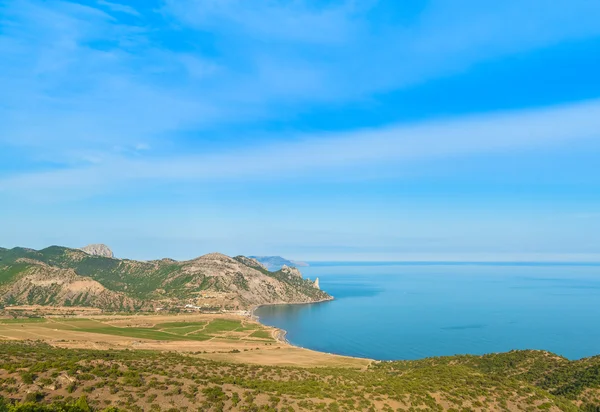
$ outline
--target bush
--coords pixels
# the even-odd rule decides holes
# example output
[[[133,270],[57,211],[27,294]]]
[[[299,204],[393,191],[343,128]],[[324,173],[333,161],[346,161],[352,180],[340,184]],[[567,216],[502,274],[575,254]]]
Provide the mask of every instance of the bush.
[[[202,390],[203,395],[205,396],[208,402],[218,402],[224,400],[226,396],[225,394],[220,387],[209,387]]]
[[[27,394],[25,400],[27,402],[39,402],[43,400],[45,396],[45,394],[40,392],[33,392]]]
[[[9,405],[7,401],[6,401],[4,397],[0,396],[0,412],[8,412],[9,410]]]
[[[33,384],[36,377],[35,375],[29,372],[22,372],[21,374],[21,378],[24,384]]]

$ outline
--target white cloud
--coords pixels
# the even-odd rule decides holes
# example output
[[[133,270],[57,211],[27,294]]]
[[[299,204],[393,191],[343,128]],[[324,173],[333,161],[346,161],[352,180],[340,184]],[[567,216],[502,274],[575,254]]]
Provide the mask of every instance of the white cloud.
[[[299,176],[319,179],[358,178],[366,171],[372,171],[371,178],[395,169],[401,174],[407,169],[441,159],[460,158],[490,153],[511,154],[520,151],[551,147],[559,148],[566,144],[571,146],[582,140],[600,140],[600,101],[596,100],[577,104],[519,112],[510,112],[410,125],[393,126],[345,133],[296,136],[293,142],[267,144],[256,147],[232,149],[228,152],[183,155],[155,158],[112,157],[99,164],[38,173],[28,173],[0,180],[0,192],[31,193],[47,190],[53,193],[61,192],[70,196],[82,189],[86,191],[107,190],[145,181],[158,182],[212,181],[219,180],[278,180]]]
[[[396,22],[393,17],[373,24],[368,15],[377,10],[378,2],[341,1],[318,7],[307,1],[167,0],[160,14],[146,9],[139,19],[120,20],[122,13],[141,14],[127,5],[100,0],[97,8],[69,2],[8,1],[2,5],[0,43],[4,63],[0,65],[0,89],[4,92],[0,113],[0,145],[24,147],[23,155],[34,160],[48,156],[58,162],[71,163],[70,152],[109,151],[116,145],[132,146],[143,140],[159,148],[161,141],[176,139],[180,132],[201,131],[226,125],[289,117],[318,105],[358,100],[464,69],[480,60],[546,46],[560,41],[600,34],[600,3],[587,0],[548,2],[534,1],[525,6],[516,0],[495,3],[434,1],[408,22]],[[180,39],[173,49],[155,33],[164,33]],[[511,30],[505,30],[505,21],[511,21]],[[187,25],[186,32],[178,32],[180,25]],[[205,45],[213,51],[204,54]]]
[[[565,124],[553,124],[544,130],[546,120],[534,125],[538,138],[530,139],[519,130],[498,135],[482,130],[486,143],[460,135],[465,125],[446,124],[443,133],[431,126],[388,128],[325,136],[294,136],[295,143],[274,144],[255,150],[218,156],[191,153],[145,160],[140,155],[129,161],[119,148],[134,148],[140,142],[152,146],[154,154],[184,133],[204,132],[232,124],[286,118],[321,104],[353,101],[464,69],[481,60],[600,33],[600,3],[588,0],[545,2],[534,0],[526,6],[515,0],[494,3],[433,1],[411,21],[399,23],[392,16],[375,27],[366,16],[377,9],[377,2],[339,1],[318,8],[305,1],[178,0],[166,2],[161,14],[146,10],[138,19],[120,19],[122,13],[141,14],[125,4],[100,1],[97,8],[69,2],[5,1],[0,16],[0,46],[4,63],[0,64],[0,88],[3,93],[0,109],[0,146],[20,147],[24,162],[56,163],[64,169],[43,175],[14,175],[0,184],[5,190],[15,182],[49,178],[49,186],[76,185],[74,175],[87,176],[84,181],[115,174],[116,168],[124,168],[124,180],[157,178],[196,179],[301,175],[310,169],[323,170],[362,164],[416,159],[524,146],[511,136],[521,136],[523,142],[541,142],[558,133],[568,134]],[[155,36],[158,31],[181,39],[175,48]],[[467,125],[472,135],[479,126],[475,120]],[[505,30],[505,21],[511,21],[511,31]],[[586,115],[582,105],[577,112]],[[81,170],[81,164],[94,164]],[[576,123],[567,128],[584,127]],[[186,32],[177,32],[182,24]]]

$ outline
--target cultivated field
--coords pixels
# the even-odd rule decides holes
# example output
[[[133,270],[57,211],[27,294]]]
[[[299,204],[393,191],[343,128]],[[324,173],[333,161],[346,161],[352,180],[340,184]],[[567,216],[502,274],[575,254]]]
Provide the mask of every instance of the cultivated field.
[[[285,342],[278,340],[279,330],[264,326],[246,317],[234,315],[214,315],[198,314],[176,315],[100,315],[86,314],[78,317],[50,316],[38,318],[0,319],[0,340],[40,340],[57,347],[87,349],[137,349],[187,352],[199,357],[215,360],[266,365],[311,367],[315,366],[330,367],[346,367],[362,369],[370,364],[369,360],[345,357],[317,352],[291,346]]]

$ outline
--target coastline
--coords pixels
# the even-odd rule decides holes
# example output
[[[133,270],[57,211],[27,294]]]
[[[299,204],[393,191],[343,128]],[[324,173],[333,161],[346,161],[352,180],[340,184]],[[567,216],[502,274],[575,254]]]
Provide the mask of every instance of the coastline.
[[[295,345],[288,341],[286,337],[288,332],[283,329],[267,325],[265,325],[260,322],[260,317],[255,314],[255,311],[261,307],[267,306],[290,305],[307,305],[318,304],[328,302],[335,300],[333,296],[328,297],[330,298],[321,299],[316,301],[306,302],[279,303],[270,303],[255,305],[250,308],[250,318],[254,321],[260,323],[264,326],[270,327],[278,332],[274,334],[274,337],[277,341],[297,348],[306,349],[299,346]]]
[[[253,306],[250,311],[250,316],[252,320],[261,323],[261,325],[268,327],[273,328],[276,333],[274,333],[274,338],[279,342],[283,344],[288,345],[293,348],[300,349],[316,354],[320,354],[351,359],[361,361],[368,361],[370,365],[373,362],[380,362],[379,360],[355,356],[321,351],[304,347],[291,343],[286,337],[288,332],[284,329],[262,324],[259,317],[254,312],[259,308],[265,306],[288,305],[305,305],[318,304],[328,302],[335,300],[335,297],[331,296],[329,298],[311,302],[278,303],[261,304]]]

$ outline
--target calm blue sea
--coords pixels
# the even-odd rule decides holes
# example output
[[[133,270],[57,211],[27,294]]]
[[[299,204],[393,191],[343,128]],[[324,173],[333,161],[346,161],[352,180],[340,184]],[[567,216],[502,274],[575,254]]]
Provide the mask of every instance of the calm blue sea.
[[[480,354],[518,349],[544,349],[574,359],[600,354],[600,265],[554,264],[399,264],[388,263],[368,264],[316,263],[302,270],[305,277],[319,277],[322,288],[335,297],[335,301],[317,304],[268,306],[257,309],[261,323],[285,329],[290,342],[299,346],[326,352],[385,360],[411,359],[456,354]]]

